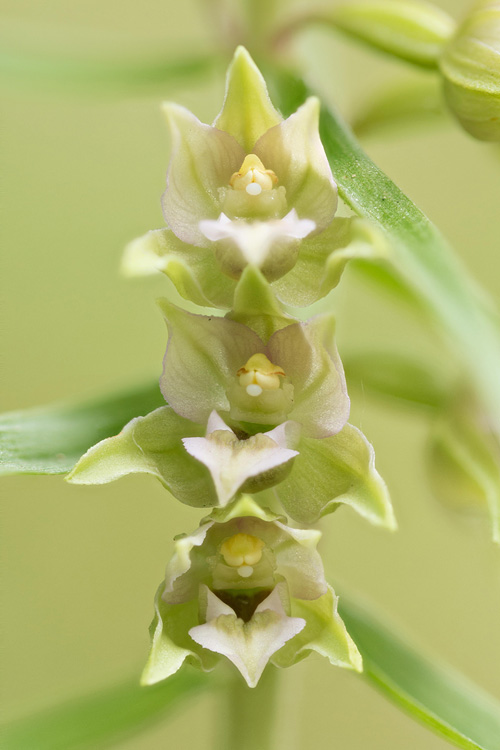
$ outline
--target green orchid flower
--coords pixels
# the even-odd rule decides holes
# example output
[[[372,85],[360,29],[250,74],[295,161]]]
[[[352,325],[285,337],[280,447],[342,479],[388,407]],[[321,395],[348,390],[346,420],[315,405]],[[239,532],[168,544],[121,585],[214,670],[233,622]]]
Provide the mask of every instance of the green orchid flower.
[[[119,435],[105,439],[87,451],[67,477],[71,483],[102,484],[133,473],[153,474],[178,500],[194,507],[226,506],[241,492],[260,492],[271,487],[290,517],[308,525],[346,503],[374,524],[395,528],[395,521],[387,487],[377,471],[373,448],[361,431],[347,423],[349,404],[343,370],[333,339],[334,319],[324,315],[304,324],[281,321],[282,326],[264,342],[251,328],[230,319],[192,315],[166,302],[161,303],[168,320],[170,334],[162,380],[163,392],[171,404],[132,420]]]
[[[157,409],[145,417],[135,418],[125,426],[119,435],[105,439],[87,451],[67,477],[67,481],[78,484],[103,484],[133,473],[153,474],[178,499],[186,504],[197,507],[226,506],[239,491],[260,492],[283,480],[289,471],[297,452],[289,447],[297,441],[297,424],[286,422],[269,432],[256,434],[244,440],[239,439],[215,411],[210,415],[205,436],[203,427],[181,417],[170,406]]]
[[[305,323],[290,323],[277,330],[265,341],[249,327],[228,318],[196,315],[185,311],[163,299],[160,304],[167,321],[169,336],[160,385],[166,400],[182,417],[204,424],[212,407],[243,437],[292,419],[301,429],[290,447],[298,451],[288,475],[274,487],[274,491],[288,514],[295,520],[308,524],[333,511],[342,503],[348,504],[373,523],[394,529],[396,525],[387,487],[376,470],[373,448],[360,431],[347,423],[350,407],[342,365],[334,341],[335,321],[332,315],[318,316]]]
[[[182,296],[204,306],[230,308],[238,280],[248,265],[258,268],[269,282],[279,281],[275,290],[280,300],[288,304],[308,305],[337,285],[345,263],[352,257],[373,257],[382,252],[382,244],[368,224],[359,219],[334,219],[337,206],[337,189],[318,132],[319,102],[314,96],[284,121],[271,103],[264,79],[245,49],[239,47],[228,71],[226,94],[222,110],[212,126],[203,124],[185,108],[171,103],[163,105],[172,136],[172,154],[167,176],[167,187],[161,203],[168,228],[152,231],[128,245],[122,267],[128,275],[141,275],[161,270],[169,276]],[[287,277],[297,264],[299,272]]]
[[[249,433],[262,430],[262,425],[274,426],[290,419],[300,424],[303,434],[317,438],[338,434],[347,421],[350,406],[343,369],[334,341],[335,321],[332,315],[318,316],[305,323],[290,322],[276,331],[265,341],[251,328],[233,319],[192,314],[162,299],[159,304],[166,318],[169,335],[160,387],[167,402],[183,417],[204,424],[213,408],[231,424]]]
[[[142,679],[143,684],[153,684],[172,675],[187,661],[207,671],[212,669],[223,655],[234,664],[250,687],[256,686],[264,669],[269,662],[281,667],[290,666],[313,650],[327,657],[332,664],[361,671],[362,660],[337,611],[337,598],[325,580],[322,562],[316,548],[320,535],[318,531],[293,529],[285,524],[283,519],[257,505],[249,496],[243,496],[238,502],[223,510],[214,511],[192,535],[177,538],[174,552],[155,600],[155,618],[151,627],[152,644],[149,658]]]

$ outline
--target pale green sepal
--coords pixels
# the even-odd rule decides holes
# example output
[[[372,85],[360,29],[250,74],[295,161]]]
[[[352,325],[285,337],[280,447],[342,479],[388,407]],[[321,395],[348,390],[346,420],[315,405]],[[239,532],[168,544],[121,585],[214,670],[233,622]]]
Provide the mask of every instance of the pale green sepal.
[[[331,664],[361,672],[363,668],[361,656],[355,644],[349,635],[343,621],[337,611],[338,599],[329,585],[327,593],[315,600],[303,600],[295,598],[291,599],[291,610],[292,616],[302,618],[306,623],[306,627],[283,647],[271,660],[276,666],[285,667],[290,666],[314,651],[327,658]]]
[[[319,440],[302,438],[298,447],[299,452],[290,475],[276,487],[276,492],[287,513],[296,521],[306,524],[314,523],[318,518],[335,510],[339,504],[349,505],[370,522],[394,530],[396,523],[387,487],[375,467],[374,450],[361,431],[347,423],[337,435]]]
[[[220,657],[202,648],[188,636],[189,629],[198,624],[198,603],[196,599],[181,604],[167,605],[161,597],[165,586],[164,582],[158,589],[155,599],[155,616],[150,628],[152,642],[149,657],[141,677],[141,685],[151,685],[169,677],[179,670],[186,659],[194,665],[208,671],[214,668]]]
[[[386,238],[371,222],[355,217],[349,218],[335,218],[327,229],[319,234],[302,240],[297,262],[292,270],[285,276],[273,283],[272,288],[279,300],[285,304],[297,307],[309,306],[329,293],[339,282],[346,265],[351,260],[381,261],[389,258],[390,250]]]
[[[146,234],[129,242],[126,246],[122,257],[120,269],[122,274],[128,277],[149,276],[165,269],[166,257],[169,251],[169,240],[174,238],[179,242],[175,235],[167,229],[149,230]]]
[[[284,517],[276,514],[270,510],[261,506],[250,495],[244,494],[231,504],[222,508],[214,508],[210,514],[201,521],[202,524],[210,522],[220,523],[225,523],[235,518],[246,517],[254,517],[269,523],[277,521],[282,522],[287,521]]]
[[[319,121],[320,103],[316,97],[310,97],[300,108],[283,122],[267,131],[259,140],[255,147],[255,153],[269,169],[273,170],[277,176],[280,184],[285,186],[288,206],[295,209],[299,219],[309,219],[316,223],[316,232],[320,232],[328,226],[333,219],[337,206],[337,189],[319,134]]]
[[[172,154],[167,175],[167,188],[162,198],[163,211],[167,224],[180,239],[189,244],[206,247],[210,244],[199,228],[199,221],[209,219],[216,219],[220,214],[219,188],[228,184],[232,174],[240,168],[245,155],[243,150],[231,135],[200,122],[193,114],[183,107],[172,103],[165,103],[163,107],[172,134]]]
[[[336,7],[326,16],[325,20],[330,20],[337,28],[370,45],[398,57],[424,67],[436,67],[443,48],[455,30],[455,21],[437,6],[417,0],[355,0]]]
[[[182,444],[182,438],[188,436],[202,436],[204,432],[202,427],[182,418],[171,407],[165,406],[154,411],[145,417],[139,417],[129,422],[117,436],[105,439],[87,451],[67,477],[67,481],[78,484],[101,484],[110,482],[132,473],[145,473],[154,475],[176,498],[187,504],[197,507],[210,507],[218,504],[213,484],[207,469],[195,459],[187,453]]]
[[[234,292],[233,308],[225,317],[243,324],[254,330],[263,341],[267,342],[271,335],[277,331],[295,321],[295,319],[285,313],[277,301],[269,284],[259,269],[254,266],[247,266],[243,272]]]
[[[211,250],[186,244],[175,235],[170,229],[153,230],[129,243],[125,249],[121,266],[122,273],[127,277],[152,275],[160,271],[169,277],[182,297],[201,306],[227,308],[231,307],[236,282],[220,272],[220,269]]]
[[[478,139],[489,141],[500,141],[500,3],[496,0],[483,0],[475,5],[445,50],[440,62],[441,71],[444,77],[444,90],[448,105],[466,131]]]
[[[490,515],[493,541],[500,545],[500,445],[497,436],[491,431],[484,416],[472,406],[466,396],[461,393],[449,410],[439,418],[432,433],[428,458],[431,482],[435,495],[450,508],[472,514],[476,513]]]
[[[265,80],[247,51],[244,47],[239,46],[236,51],[227,73],[225,98],[222,109],[215,121],[214,126],[232,135],[244,149],[247,153],[251,153],[256,142],[267,130],[280,122],[282,118],[273,106],[268,93]]]

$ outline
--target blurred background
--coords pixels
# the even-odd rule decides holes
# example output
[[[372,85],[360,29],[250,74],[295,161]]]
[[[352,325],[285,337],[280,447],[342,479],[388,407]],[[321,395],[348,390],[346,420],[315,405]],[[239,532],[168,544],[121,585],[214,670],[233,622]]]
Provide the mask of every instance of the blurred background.
[[[22,77],[4,76],[0,80],[4,102],[4,242],[2,278],[5,354],[1,411],[126,389],[159,378],[167,332],[154,300],[171,289],[163,277],[129,282],[117,274],[122,250],[127,241],[163,224],[160,204],[169,152],[168,138],[158,103],[168,97],[191,108],[203,121],[212,122],[223,100],[223,68],[173,89],[91,90],[82,85],[54,87]],[[2,480],[4,541],[3,701],[6,718],[21,716],[140,673],[148,651],[153,596],[171,552],[173,535],[196,528],[201,513],[174,501],[152,477],[132,477],[104,487],[69,486],[59,477],[10,477]],[[352,390],[352,422],[362,428],[376,448],[378,468],[389,484],[400,528],[397,535],[375,529],[346,508],[322,521],[322,550],[327,571],[339,591],[357,592],[384,612],[430,654],[439,655],[495,695],[500,696],[500,618],[498,561],[487,522],[457,515],[438,504],[430,491],[423,458],[429,429],[428,414]],[[369,154],[442,230],[472,273],[494,298],[500,295],[498,224],[498,151],[465,135],[450,119],[437,125],[373,133],[362,140]],[[2,48],[21,54],[145,60],[154,57],[185,58],[211,49],[208,8],[191,0],[73,0],[2,0]],[[278,748],[440,749],[448,746],[394,708],[360,679],[313,655],[286,673]],[[433,333],[350,270],[326,303],[337,314],[340,355],[366,350],[397,350],[430,360],[445,373],[453,367]],[[297,38],[294,51],[326,100],[335,102],[347,119],[352,119],[383,85],[424,75],[324,29],[308,29]],[[211,748],[220,710],[217,696],[204,695],[188,705],[171,722],[117,744],[123,750],[147,750],[175,744]],[[440,0],[438,4],[456,17],[468,6],[464,0]],[[290,13],[293,5],[282,3],[282,13]]]

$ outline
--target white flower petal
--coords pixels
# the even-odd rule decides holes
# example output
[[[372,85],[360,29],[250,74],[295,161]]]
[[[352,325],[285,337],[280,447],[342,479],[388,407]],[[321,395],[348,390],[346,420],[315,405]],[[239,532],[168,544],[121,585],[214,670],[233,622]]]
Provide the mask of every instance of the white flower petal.
[[[309,219],[299,219],[295,210],[293,208],[284,218],[265,221],[258,221],[230,220],[223,212],[217,220],[204,220],[200,222],[199,229],[205,237],[213,242],[227,240],[234,243],[248,263],[259,267],[263,265],[276,241],[281,243],[306,238],[316,227],[315,222]]]
[[[280,595],[279,586],[276,586],[268,597],[258,606],[249,622],[245,622],[237,617],[235,612],[210,591],[206,589],[207,603],[207,617],[213,617],[205,623],[190,629],[189,634],[194,641],[206,649],[224,655],[236,666],[250,687],[256,686],[264,669],[272,655],[278,651],[284,644],[304,629],[306,623],[305,619],[288,617],[284,610]]]
[[[261,475],[289,461],[297,455],[297,451],[288,449],[286,445],[287,425],[281,425],[281,431],[274,430],[270,433],[262,433],[240,441],[214,411],[209,420],[206,438],[184,438],[182,442],[188,453],[205,465],[211,473],[219,500],[222,507],[227,504],[247,479]],[[280,442],[275,441],[276,436]]]

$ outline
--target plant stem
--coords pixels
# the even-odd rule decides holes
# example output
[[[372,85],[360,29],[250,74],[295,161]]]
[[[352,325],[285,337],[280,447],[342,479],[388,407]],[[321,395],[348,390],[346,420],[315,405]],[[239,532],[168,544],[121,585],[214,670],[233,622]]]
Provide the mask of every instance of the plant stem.
[[[219,742],[216,747],[226,750],[271,750],[277,746],[274,740],[274,725],[277,709],[277,696],[278,670],[270,664],[265,670],[256,688],[249,688],[240,674],[235,671],[227,686],[226,699],[226,713],[224,717],[224,723],[219,732]]]

